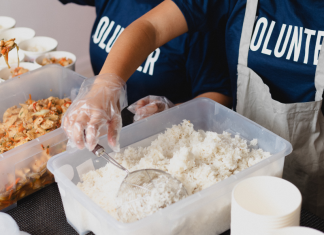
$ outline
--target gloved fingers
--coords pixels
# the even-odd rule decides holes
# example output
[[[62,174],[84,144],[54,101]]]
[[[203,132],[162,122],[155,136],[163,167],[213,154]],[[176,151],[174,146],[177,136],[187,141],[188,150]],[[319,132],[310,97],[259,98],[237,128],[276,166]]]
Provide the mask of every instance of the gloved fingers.
[[[98,143],[99,133],[99,128],[98,124],[92,125],[88,124],[85,130],[85,137],[86,141],[85,145],[91,152]]]
[[[108,143],[113,150],[115,151],[119,151],[119,136],[122,125],[121,116],[116,114],[113,117],[108,123],[108,132],[107,136],[108,140]]]
[[[157,104],[155,103],[151,103],[143,107],[138,109],[135,114],[141,116],[147,116],[147,115],[149,116],[157,112],[158,112],[159,108]]]
[[[90,119],[91,113],[92,112],[88,109],[82,108],[83,102],[81,102],[74,105],[79,108],[78,109],[74,109],[68,110],[63,118],[63,127],[68,137],[79,149],[83,149],[84,147],[84,136],[83,131]],[[78,110],[77,112],[75,111]]]
[[[118,146],[118,135],[121,128],[120,111],[127,106],[127,102],[126,83],[119,77],[113,74],[104,74],[92,78],[86,79],[83,83],[79,91],[78,95],[75,99],[72,104],[66,112],[62,120],[62,125],[73,147],[75,145],[80,149],[86,147],[91,150],[94,148],[98,141],[99,131],[100,127],[111,123],[109,140],[113,148]],[[119,120],[114,119],[115,116],[119,116]]]
[[[63,116],[62,121],[62,126],[69,139],[71,138],[70,125],[70,121],[68,116]]]
[[[79,121],[75,121],[72,127],[71,126],[72,130],[73,128],[72,135],[71,139],[74,144],[75,142],[75,144],[79,149],[83,149],[85,147],[84,136],[84,129],[85,125],[80,119]]]
[[[100,132],[99,131],[100,127],[106,124],[107,122],[107,118],[104,114],[97,111],[96,112],[92,112],[92,115],[86,127],[86,147],[91,151],[92,151],[99,141],[99,136]]]
[[[135,112],[139,109],[140,109],[145,106],[149,104],[150,102],[150,97],[149,96],[142,99],[140,99],[137,103],[136,101],[135,105],[134,109],[135,107]]]
[[[128,110],[138,116],[140,115],[144,115],[146,113],[153,115],[152,114],[163,111],[174,106],[174,104],[165,97],[161,96],[156,96],[150,95],[139,100],[128,107]],[[144,108],[147,107],[146,109]]]
[[[168,106],[169,105],[165,103],[160,101],[156,101],[152,102],[157,106],[157,111],[155,112],[161,112],[169,108]]]
[[[63,119],[63,129],[64,129],[66,133],[68,138],[72,140],[73,139],[74,127],[75,122],[77,117],[77,115],[67,115],[69,116],[64,116]]]

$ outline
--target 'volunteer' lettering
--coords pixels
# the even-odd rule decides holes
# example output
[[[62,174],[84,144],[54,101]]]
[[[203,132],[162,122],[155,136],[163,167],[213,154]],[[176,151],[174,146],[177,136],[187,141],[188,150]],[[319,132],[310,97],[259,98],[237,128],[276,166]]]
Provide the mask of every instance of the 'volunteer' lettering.
[[[299,61],[302,50],[304,50],[304,58],[301,58],[304,64],[308,64],[309,60],[309,51],[313,49],[314,51],[314,56],[313,65],[317,65],[319,53],[321,49],[321,45],[324,35],[324,31],[318,31],[305,28],[298,26],[289,25],[287,30],[287,24],[277,25],[275,21],[271,21],[270,25],[268,28],[269,22],[265,17],[262,17],[257,20],[254,32],[251,41],[250,47],[251,51],[257,51],[261,48],[261,53],[266,55],[271,56],[273,49],[274,51],[274,55],[277,59],[283,57],[287,50],[286,50],[288,45],[289,47],[286,57],[285,56],[286,60],[292,60],[295,62]],[[269,46],[270,39],[274,36],[273,31],[277,27],[281,27],[274,49]],[[316,36],[317,33],[315,48],[310,48],[312,36]],[[303,42],[306,45],[303,48]],[[101,25],[99,23],[98,27]],[[267,36],[264,38],[265,34]]]
[[[115,42],[124,30],[124,29],[125,28],[120,25],[116,25],[114,21],[110,21],[110,19],[106,16],[105,16],[100,19],[95,32],[92,38],[93,38],[93,42],[98,45],[99,48],[106,51],[107,55],[110,52]],[[158,48],[150,54],[145,62],[144,68],[141,66],[136,70],[145,74],[153,75],[154,71],[155,62],[158,60],[160,53],[160,49]]]

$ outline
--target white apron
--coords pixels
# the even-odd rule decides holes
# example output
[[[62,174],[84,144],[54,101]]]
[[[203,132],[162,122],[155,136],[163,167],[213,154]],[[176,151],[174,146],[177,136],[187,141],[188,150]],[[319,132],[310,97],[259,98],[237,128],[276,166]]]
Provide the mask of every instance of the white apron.
[[[296,185],[302,193],[303,199],[303,208],[315,214],[324,218],[324,119],[321,111],[323,90],[324,86],[324,49],[323,43],[316,71],[315,80],[316,94],[314,102],[295,103],[285,104],[279,102],[272,99],[269,88],[257,74],[247,66],[249,48],[256,15],[258,0],[247,0],[247,4],[240,43],[238,67],[237,96],[237,112],[241,114],[284,138],[292,144],[294,150],[290,155],[286,157],[285,162],[283,177]]]

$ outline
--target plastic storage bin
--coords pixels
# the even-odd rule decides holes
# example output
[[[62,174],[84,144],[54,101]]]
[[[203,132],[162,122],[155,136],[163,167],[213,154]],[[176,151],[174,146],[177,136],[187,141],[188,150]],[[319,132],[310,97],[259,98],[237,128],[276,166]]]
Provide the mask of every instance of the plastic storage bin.
[[[45,168],[38,174],[30,174],[30,166],[36,163],[39,158],[48,158],[65,150],[67,139],[63,130],[59,128],[38,138],[13,149],[0,155],[0,211],[6,211],[16,206],[16,201],[55,181],[53,175]],[[57,65],[50,65],[45,67],[35,70],[9,80],[0,84],[0,113],[2,122],[2,116],[6,109],[15,105],[19,106],[19,103],[24,103],[28,98],[31,93],[32,99],[37,100],[47,98],[51,96],[62,98],[69,97],[73,100],[75,98],[80,87],[85,78],[76,73]],[[23,170],[28,175],[25,181],[15,184]],[[46,147],[49,146],[49,155],[42,149],[41,144]]]
[[[241,137],[250,140],[257,137],[259,147],[270,152],[272,156],[245,170],[170,206],[152,215],[134,223],[125,224],[116,220],[103,210],[76,187],[81,175],[91,170],[100,168],[107,163],[104,159],[98,158],[87,150],[79,150],[73,153],[60,153],[48,161],[48,169],[53,173],[58,184],[68,222],[72,225],[79,234],[85,234],[90,231],[98,235],[153,235],[174,235],[195,235],[199,234],[208,235],[220,234],[230,228],[230,217],[231,191],[236,184],[247,177],[265,175],[281,177],[282,175],[285,156],[289,154],[292,150],[291,144],[280,137],[229,109],[209,99],[199,98],[175,107],[128,126],[122,129],[120,139],[121,147],[125,147],[133,144],[138,145],[147,145],[150,141],[144,140],[164,131],[173,125],[181,123],[183,119],[191,120],[196,130],[214,131],[220,133],[227,131],[234,134],[240,133]],[[106,136],[100,138],[100,143],[109,151],[106,141]]]

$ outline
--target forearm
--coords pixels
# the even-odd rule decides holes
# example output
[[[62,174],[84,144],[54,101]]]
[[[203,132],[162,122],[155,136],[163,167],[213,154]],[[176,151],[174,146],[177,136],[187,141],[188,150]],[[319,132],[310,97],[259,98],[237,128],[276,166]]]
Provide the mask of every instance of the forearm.
[[[111,73],[115,74],[122,78],[125,82],[130,77],[143,62],[150,53],[155,50],[158,46],[156,42],[155,29],[150,23],[145,20],[138,20],[133,23],[128,27],[124,31],[117,40],[111,50],[99,74]]]
[[[198,98],[203,97],[209,98],[227,107],[231,108],[232,106],[232,97],[227,96],[220,93],[214,92],[206,92],[194,98]]]
[[[149,12],[135,21],[124,30],[115,43],[110,52],[99,74],[111,73],[115,74],[122,78],[125,82],[131,76],[147,57],[150,53],[167,42],[184,33],[188,30],[185,19],[180,10],[171,0],[166,0]]]
[[[214,92],[206,92],[194,98],[199,98],[203,97],[211,99],[229,108],[233,107],[232,106],[232,97],[227,96],[220,93]],[[181,104],[179,103],[180,104],[175,104],[177,105]]]

